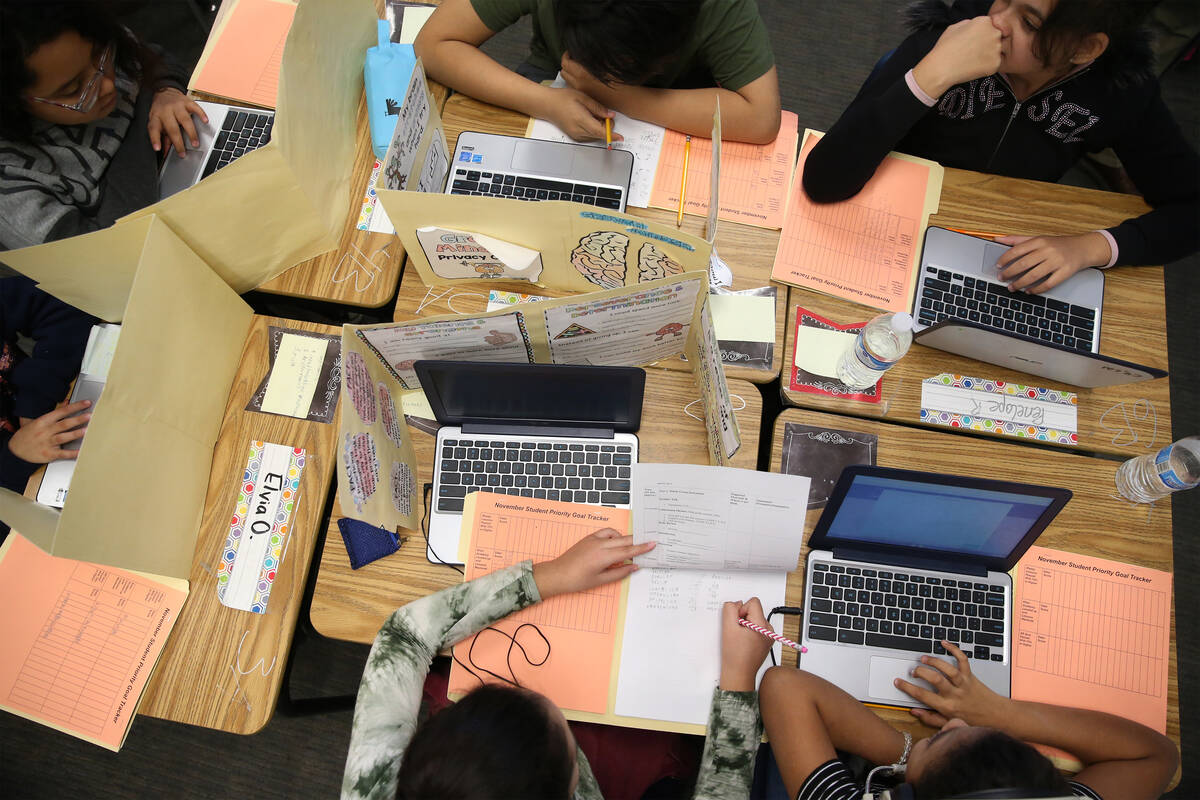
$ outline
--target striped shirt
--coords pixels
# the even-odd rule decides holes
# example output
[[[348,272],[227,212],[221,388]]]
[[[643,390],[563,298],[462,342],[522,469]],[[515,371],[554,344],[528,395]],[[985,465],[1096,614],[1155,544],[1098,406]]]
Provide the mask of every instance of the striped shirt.
[[[841,761],[833,759],[817,767],[805,781],[797,795],[796,800],[861,800],[864,794],[864,786],[856,781],[848,769]],[[1075,796],[1092,800],[1104,800],[1101,796],[1089,787],[1071,780],[1069,785]]]

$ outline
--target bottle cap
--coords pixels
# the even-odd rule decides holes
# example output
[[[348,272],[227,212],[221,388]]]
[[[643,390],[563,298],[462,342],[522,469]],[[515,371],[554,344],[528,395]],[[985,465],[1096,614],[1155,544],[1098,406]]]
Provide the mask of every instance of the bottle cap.
[[[890,324],[893,331],[900,333],[911,331],[913,326],[913,319],[910,313],[904,312],[895,312],[890,320]]]

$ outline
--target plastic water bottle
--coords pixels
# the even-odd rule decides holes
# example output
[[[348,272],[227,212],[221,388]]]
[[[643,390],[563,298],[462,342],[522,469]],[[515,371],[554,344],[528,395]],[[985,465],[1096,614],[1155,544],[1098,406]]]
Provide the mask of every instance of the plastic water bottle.
[[[842,355],[836,369],[838,379],[849,388],[859,390],[874,386],[886,371],[908,351],[912,340],[912,316],[905,312],[881,314],[868,322],[858,335],[853,346]]]
[[[1116,487],[1120,494],[1131,501],[1141,503],[1151,502],[1174,492],[1194,487],[1200,482],[1200,436],[1189,436],[1165,447],[1155,453],[1131,458],[1121,465],[1116,474]]]

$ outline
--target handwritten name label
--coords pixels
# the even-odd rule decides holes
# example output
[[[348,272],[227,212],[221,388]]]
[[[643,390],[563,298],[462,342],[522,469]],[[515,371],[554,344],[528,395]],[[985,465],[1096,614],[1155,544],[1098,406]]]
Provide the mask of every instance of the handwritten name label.
[[[1077,406],[1022,396],[942,385],[935,383],[922,383],[922,408],[1001,422],[1008,422],[1077,433]]]

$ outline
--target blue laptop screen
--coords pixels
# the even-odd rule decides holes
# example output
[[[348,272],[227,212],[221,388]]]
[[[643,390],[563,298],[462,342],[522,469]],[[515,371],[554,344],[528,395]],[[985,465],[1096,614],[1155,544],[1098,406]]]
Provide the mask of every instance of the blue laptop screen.
[[[913,547],[1002,559],[1008,557],[1055,498],[1026,494],[859,475],[852,482],[826,534],[842,544],[859,543]]]

